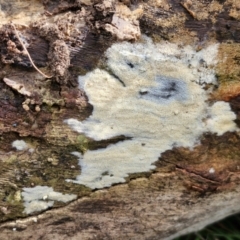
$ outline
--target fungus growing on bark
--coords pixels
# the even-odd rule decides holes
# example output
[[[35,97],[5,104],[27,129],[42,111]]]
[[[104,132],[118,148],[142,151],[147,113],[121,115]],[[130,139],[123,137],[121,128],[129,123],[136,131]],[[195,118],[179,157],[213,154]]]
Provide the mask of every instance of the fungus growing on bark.
[[[218,102],[210,106],[207,101],[208,93],[203,87],[207,84],[217,84],[214,69],[218,47],[216,43],[198,52],[191,46],[182,47],[169,43],[153,44],[150,39],[145,38],[142,43],[133,44],[125,42],[114,45],[106,51],[108,71],[97,69],[79,78],[79,87],[86,92],[89,101],[94,107],[91,117],[81,122],[76,119],[68,119],[64,121],[74,130],[98,141],[122,135],[127,136],[127,140],[112,144],[103,149],[89,150],[83,155],[77,152],[72,153],[78,157],[81,168],[81,173],[76,180],[68,179],[68,181],[85,185],[91,188],[99,188],[108,187],[115,183],[124,182],[129,173],[145,172],[155,168],[154,163],[160,157],[162,153],[174,147],[185,147],[192,148],[198,143],[202,134],[209,131],[221,135],[226,132],[236,130],[236,126],[233,121],[236,117],[226,102]]]
[[[16,140],[12,142],[12,147],[16,148],[16,150],[20,151],[28,149],[28,147],[27,143],[23,140]]]
[[[30,214],[36,212],[42,211],[48,209],[48,208],[53,206],[55,200],[56,201],[60,201],[66,203],[70,201],[74,200],[78,197],[74,194],[63,194],[59,192],[55,192],[52,187],[44,186],[36,186],[32,188],[23,188],[22,196],[24,201],[24,205],[25,207],[24,211],[26,214]]]

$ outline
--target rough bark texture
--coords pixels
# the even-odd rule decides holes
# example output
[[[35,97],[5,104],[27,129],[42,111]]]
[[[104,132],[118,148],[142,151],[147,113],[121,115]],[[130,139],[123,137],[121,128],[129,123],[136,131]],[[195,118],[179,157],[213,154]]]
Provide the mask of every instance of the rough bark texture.
[[[240,113],[240,72],[239,68],[240,54],[240,3],[233,0],[204,0],[200,1],[178,0],[121,1],[107,0],[96,1],[92,0],[69,1],[59,0],[25,1],[0,1],[1,8],[0,49],[1,58],[0,67],[0,153],[1,157],[0,180],[0,203],[1,239],[93,239],[171,239],[182,234],[200,229],[206,225],[239,211],[240,184],[240,138],[238,133],[226,133],[219,137],[209,133],[201,138],[201,144],[193,149],[178,148],[165,152],[155,164],[157,168],[150,172],[130,175],[126,184],[120,184],[107,189],[94,191],[84,186],[66,182],[65,179],[74,178],[79,172],[78,160],[70,152],[107,147],[111,143],[123,140],[124,136],[97,142],[79,135],[64,124],[63,119],[74,117],[84,121],[91,114],[92,108],[83,92],[77,88],[77,76],[88,72],[97,66],[104,67],[104,51],[115,42],[125,40],[135,42],[141,33],[150,36],[157,42],[164,39],[175,43],[197,45],[201,50],[207,42],[220,42],[217,70],[219,85],[212,94],[212,100],[222,100],[229,101],[233,110],[237,116],[236,122],[239,127]],[[78,200],[66,206],[56,202],[53,209],[38,215],[24,219],[23,206],[21,195],[22,187],[45,185],[53,187],[55,191],[66,193],[77,194]],[[18,38],[11,22],[13,22],[35,65],[52,78],[45,78],[34,69]],[[16,151],[12,146],[12,142],[20,138],[26,140],[35,151]],[[213,175],[208,170],[212,168],[216,169]]]

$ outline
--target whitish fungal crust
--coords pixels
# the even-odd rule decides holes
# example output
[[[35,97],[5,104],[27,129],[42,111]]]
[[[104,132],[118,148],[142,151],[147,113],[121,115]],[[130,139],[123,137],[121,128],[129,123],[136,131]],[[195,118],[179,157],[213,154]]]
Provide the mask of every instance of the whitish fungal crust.
[[[33,188],[23,188],[22,196],[24,201],[24,205],[25,207],[24,213],[28,214],[45,210],[53,206],[55,200],[56,201],[60,201],[66,203],[70,201],[74,200],[78,197],[77,196],[73,194],[64,194],[57,192],[54,191],[52,187],[44,186],[37,186]]]
[[[76,152],[72,153],[79,157],[79,164],[81,168],[81,173],[76,180],[67,180],[76,183],[83,184],[93,189],[111,186],[112,184],[124,182],[129,173],[145,172],[155,168],[153,164],[160,156],[166,150],[181,146],[191,148],[199,142],[199,137],[205,132],[209,131],[220,135],[227,131],[237,130],[234,122],[235,116],[226,102],[217,102],[210,107],[206,101],[208,96],[203,87],[206,83],[217,84],[213,68],[216,63],[218,45],[211,45],[205,49],[197,52],[191,46],[181,47],[174,44],[166,43],[156,45],[146,38],[144,43],[131,44],[126,42],[114,45],[106,52],[108,71],[97,69],[84,76],[79,77],[79,85],[86,93],[90,102],[94,107],[93,113],[89,118],[82,122],[75,119],[69,119],[65,121],[72,129],[96,140],[102,140],[121,135],[125,135],[130,139],[110,145],[104,149],[88,151],[83,155]]]
[[[23,140],[16,140],[12,142],[12,147],[15,148],[16,148],[16,150],[20,151],[28,149],[28,147],[27,143]]]

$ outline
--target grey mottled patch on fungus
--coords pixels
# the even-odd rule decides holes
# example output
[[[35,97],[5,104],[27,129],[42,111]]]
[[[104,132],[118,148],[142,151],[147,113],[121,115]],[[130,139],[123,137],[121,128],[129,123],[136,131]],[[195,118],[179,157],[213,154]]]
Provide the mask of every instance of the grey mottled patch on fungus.
[[[161,104],[169,102],[176,100],[177,101],[183,101],[188,99],[188,89],[187,84],[183,81],[179,79],[172,78],[163,76],[156,76],[156,78],[157,86],[149,88],[140,89],[139,93],[142,98],[153,101],[157,101],[155,102]]]
[[[74,130],[98,141],[122,135],[128,136],[132,139],[110,145],[104,149],[88,151],[83,155],[77,152],[72,153],[78,157],[81,168],[81,173],[76,180],[67,180],[72,182],[85,185],[91,188],[99,188],[108,187],[115,183],[124,182],[129,173],[145,172],[155,168],[153,164],[166,150],[181,146],[191,148],[198,144],[200,136],[205,132],[209,131],[220,135],[227,131],[233,131],[237,128],[233,121],[236,117],[226,102],[217,102],[211,106],[206,102],[209,94],[202,88],[206,83],[217,84],[215,76],[214,67],[216,60],[218,45],[214,44],[197,52],[190,46],[180,47],[172,43],[153,44],[150,39],[145,38],[145,42],[132,44],[125,42],[113,45],[106,53],[108,68],[114,73],[110,75],[107,71],[96,69],[84,76],[79,76],[79,87],[85,91],[94,109],[92,115],[82,123],[76,119],[68,119],[64,121]]]

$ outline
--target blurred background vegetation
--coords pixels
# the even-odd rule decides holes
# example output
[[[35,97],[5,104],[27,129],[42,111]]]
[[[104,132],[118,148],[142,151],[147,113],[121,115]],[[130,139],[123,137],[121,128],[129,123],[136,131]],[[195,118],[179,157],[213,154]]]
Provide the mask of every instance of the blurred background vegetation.
[[[186,235],[175,239],[176,240],[240,240],[240,212],[239,214],[231,216],[221,221],[208,226],[204,229],[198,232]]]

